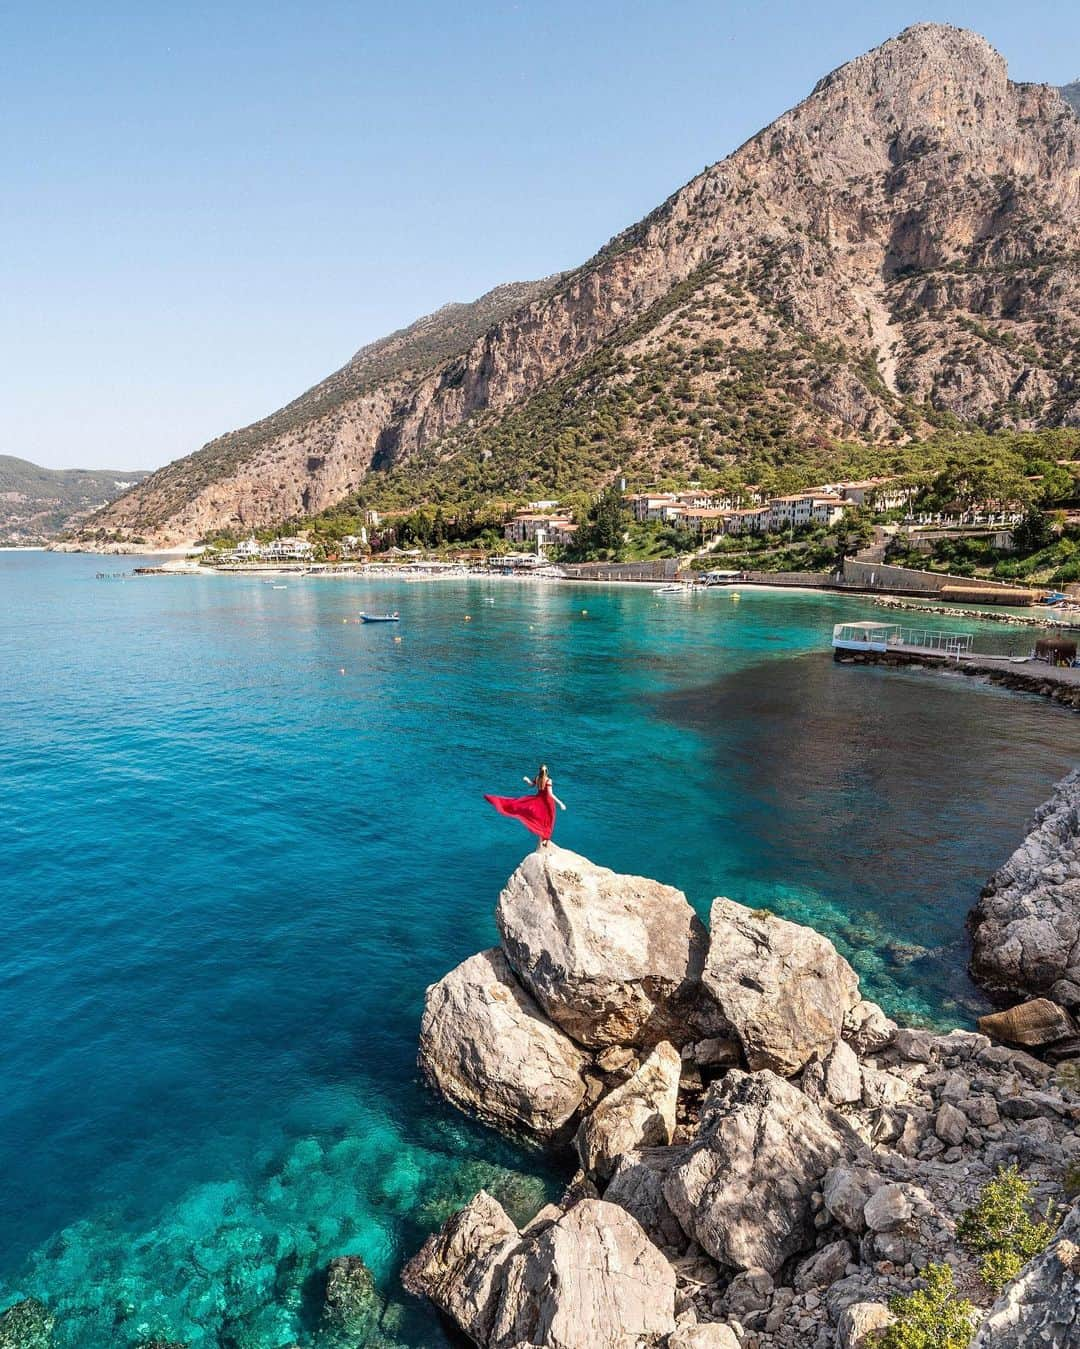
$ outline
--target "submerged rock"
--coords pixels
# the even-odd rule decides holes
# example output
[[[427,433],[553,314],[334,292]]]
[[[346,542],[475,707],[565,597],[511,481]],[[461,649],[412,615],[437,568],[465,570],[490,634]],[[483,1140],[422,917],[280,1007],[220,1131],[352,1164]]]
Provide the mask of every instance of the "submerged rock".
[[[1023,842],[990,880],[969,918],[973,936],[971,967],[973,977],[993,994],[1023,996],[1048,992],[1058,981],[1080,982],[1080,768],[1058,782],[1050,799],[1035,813]]]
[[[335,1257],[328,1265],[322,1320],[328,1329],[356,1340],[357,1344],[363,1344],[378,1323],[382,1308],[372,1273],[361,1257],[353,1255]]]
[[[0,1349],[48,1349],[52,1342],[54,1318],[44,1304],[32,1297],[13,1304],[0,1314]]]
[[[704,1103],[699,1137],[668,1177],[664,1193],[685,1231],[719,1262],[735,1269],[758,1267],[773,1272],[808,1244],[812,1194],[826,1172],[845,1156],[846,1143],[808,1096],[769,1070],[750,1074],[735,1069],[709,1090]]]
[[[978,1021],[979,1030],[994,1039],[1027,1048],[1035,1048],[1055,1044],[1076,1034],[1076,1025],[1063,1007],[1046,998],[1037,998],[1017,1005],[1006,1010],[982,1016]]]
[[[641,1148],[670,1144],[675,1130],[677,1101],[682,1062],[678,1052],[669,1042],[660,1042],[630,1078],[605,1096],[579,1126],[575,1144],[583,1169],[598,1180],[607,1180],[620,1155]]]
[[[828,939],[811,929],[718,897],[712,905],[710,948],[701,983],[739,1039],[751,1069],[767,1068],[787,1077],[800,1072],[813,1057],[825,1058],[841,1038],[845,1017],[859,1002],[858,977]]]
[[[1051,1349],[1067,1349],[1080,1343],[1080,1204],[1076,1204],[1063,1222],[1055,1238],[1044,1252],[1029,1262],[1015,1279],[1007,1285],[991,1309],[972,1343],[971,1349],[1034,1349],[1037,1345]]]
[[[497,920],[504,950],[514,972],[554,1023],[584,1046],[600,1048],[611,1045],[651,1045],[666,1038],[680,1045],[691,1036],[686,1016],[698,988],[707,942],[705,930],[681,891],[646,878],[618,874],[560,848],[552,847],[530,854],[510,878],[498,901]]]
[[[554,1135],[571,1121],[586,1094],[585,1070],[589,1059],[561,1030],[550,1023],[530,996],[518,984],[502,952],[496,948],[471,957],[427,990],[421,1025],[419,1063],[425,1074],[452,1103],[492,1124],[513,1131],[525,1130],[545,1139]]]

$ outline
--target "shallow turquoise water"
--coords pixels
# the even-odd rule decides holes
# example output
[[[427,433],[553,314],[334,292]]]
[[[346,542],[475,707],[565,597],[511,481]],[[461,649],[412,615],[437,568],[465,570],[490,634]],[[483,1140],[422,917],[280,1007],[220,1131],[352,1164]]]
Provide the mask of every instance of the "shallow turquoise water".
[[[451,1206],[487,1183],[526,1213],[557,1179],[542,1164],[440,1106],[415,1078],[415,1037],[425,985],[494,938],[493,901],[530,840],[483,804],[482,791],[512,793],[543,756],[567,805],[556,838],[601,862],[680,884],[703,914],[717,892],[815,923],[835,937],[888,1008],[933,1020],[967,1022],[979,1004],[964,975],[963,916],[990,870],[1015,846],[1025,817],[1077,758],[1077,721],[1062,709],[962,681],[834,666],[826,651],[832,622],[882,613],[850,598],[752,592],[660,597],[645,589],[446,582],[412,585],[290,579],[281,591],[254,577],[95,582],[96,570],[131,568],[129,559],[0,554],[0,768],[5,786],[0,855],[0,1019],[5,1028],[5,1090],[0,1101],[0,1305],[33,1291],[58,1309],[61,1346],[124,1346],[151,1332],[210,1346],[317,1344],[318,1269],[336,1253],[362,1253],[389,1301],[379,1344],[441,1344],[440,1329],[396,1288],[398,1264]],[[920,616],[920,622],[977,631],[983,650],[1026,650],[1031,633]],[[341,621],[393,605],[404,615],[398,630]]]

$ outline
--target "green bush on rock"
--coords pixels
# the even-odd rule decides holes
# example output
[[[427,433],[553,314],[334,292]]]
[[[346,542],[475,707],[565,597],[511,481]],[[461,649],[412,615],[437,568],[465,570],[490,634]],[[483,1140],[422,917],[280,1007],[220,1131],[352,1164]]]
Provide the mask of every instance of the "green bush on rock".
[[[874,1349],[967,1349],[974,1330],[975,1314],[973,1306],[958,1295],[950,1267],[942,1264],[930,1264],[924,1274],[926,1287],[906,1296],[899,1296],[890,1300],[889,1307],[896,1319],[893,1324],[881,1331],[873,1341]]]
[[[984,1186],[977,1203],[963,1214],[957,1225],[957,1237],[971,1251],[980,1257],[980,1272],[988,1287],[997,1292],[1017,1274],[1022,1267],[1049,1244],[1058,1222],[1054,1207],[1049,1206],[1042,1218],[1034,1218],[1030,1210],[1030,1186],[1015,1167],[999,1169],[998,1175]]]

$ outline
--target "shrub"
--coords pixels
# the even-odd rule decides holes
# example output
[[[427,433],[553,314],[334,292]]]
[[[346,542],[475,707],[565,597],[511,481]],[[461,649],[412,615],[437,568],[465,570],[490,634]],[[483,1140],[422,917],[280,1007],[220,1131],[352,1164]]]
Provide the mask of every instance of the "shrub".
[[[942,1264],[930,1264],[924,1272],[926,1287],[906,1296],[899,1296],[890,1300],[889,1309],[897,1319],[872,1341],[876,1349],[966,1349],[974,1331],[975,1314],[972,1305],[958,1295],[949,1266]]]
[[[1027,1262],[1047,1246],[1057,1225],[1057,1214],[1051,1205],[1042,1217],[1034,1218],[1030,1210],[1030,1186],[1015,1167],[1001,1168],[996,1176],[984,1186],[976,1204],[962,1215],[957,1225],[957,1237],[971,1251],[980,1257],[980,1272],[987,1285],[996,1292],[1012,1279]]]

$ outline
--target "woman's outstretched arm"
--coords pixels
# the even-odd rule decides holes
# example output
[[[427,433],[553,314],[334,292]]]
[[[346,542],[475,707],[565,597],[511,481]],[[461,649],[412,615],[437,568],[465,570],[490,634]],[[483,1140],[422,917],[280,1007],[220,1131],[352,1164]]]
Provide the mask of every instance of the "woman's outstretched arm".
[[[552,797],[555,802],[562,810],[566,810],[566,806],[552,791]]]

